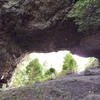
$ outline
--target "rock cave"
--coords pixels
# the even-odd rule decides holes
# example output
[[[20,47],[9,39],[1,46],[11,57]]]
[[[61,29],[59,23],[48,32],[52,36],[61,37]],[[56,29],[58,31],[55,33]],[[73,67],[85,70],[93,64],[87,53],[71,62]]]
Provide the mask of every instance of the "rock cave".
[[[74,3],[70,0],[0,0],[0,83],[4,82],[9,83],[13,74],[17,64],[24,58],[24,56],[29,54],[33,52],[43,53],[52,52],[56,52],[60,50],[69,50],[71,53],[79,55],[85,57],[90,57],[92,56],[97,58],[100,59],[100,31],[91,29],[87,31],[83,32],[78,32],[78,26],[74,24],[74,19],[68,17],[70,11],[73,5],[71,4]]]

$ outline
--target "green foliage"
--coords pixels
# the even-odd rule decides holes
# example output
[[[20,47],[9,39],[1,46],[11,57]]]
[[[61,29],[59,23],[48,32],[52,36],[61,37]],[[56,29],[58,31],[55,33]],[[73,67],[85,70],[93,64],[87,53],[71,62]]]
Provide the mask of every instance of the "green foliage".
[[[66,56],[64,57],[64,61],[63,64],[62,69],[66,74],[76,72],[77,70],[77,63],[73,57],[71,53],[70,53],[66,54]]]
[[[51,67],[51,68],[48,69],[45,73],[46,76],[51,75],[53,72],[55,75],[56,71],[55,69]]]
[[[58,76],[65,75],[61,73],[57,73],[56,69],[52,68],[50,64],[46,61],[42,64],[44,65],[42,67],[41,64],[40,64],[38,59],[36,58],[32,60],[29,56],[27,59],[19,64],[18,65],[15,75],[15,79],[14,77],[12,84],[13,82],[12,86],[18,86],[23,85],[32,84],[37,81],[42,81],[55,78],[56,77],[60,77]],[[77,67],[76,64],[77,66],[77,64],[71,54],[70,53],[68,54],[64,57],[63,72],[65,71],[65,73],[71,73],[75,71],[76,71]],[[30,61],[28,60],[31,59]],[[49,70],[48,68],[49,66]]]
[[[51,74],[56,72],[56,70],[55,69],[51,67],[50,69],[49,69]]]
[[[26,66],[26,74],[28,77],[28,84],[32,83],[37,80],[41,79],[42,75],[42,68],[41,64],[40,64],[38,59],[36,58],[30,62],[28,66]]]
[[[51,74],[54,73],[55,75],[56,70],[55,69],[51,67],[52,68],[47,69],[48,66],[50,66],[48,62],[46,60],[46,66],[43,65],[43,68],[39,62],[40,61],[36,58],[34,59],[29,62],[28,59],[27,59],[19,64],[18,65],[17,69],[15,73],[14,78],[12,82],[12,86],[17,86],[31,84],[37,81],[42,81],[47,80],[52,78]],[[26,67],[25,64],[27,64],[27,65]],[[26,63],[28,62],[29,64]],[[29,56],[28,57],[29,59]]]
[[[27,80],[27,75],[26,77],[25,69],[21,69],[21,68],[22,67],[18,66],[16,71],[12,82],[12,86],[18,86],[26,84]]]
[[[86,63],[85,67],[86,65],[86,69],[89,69],[98,67],[99,63],[98,59],[94,58],[95,57],[92,57],[88,58],[88,63]]]
[[[73,7],[71,11],[70,16],[71,17],[75,18],[75,23],[79,25],[79,31],[83,31],[86,30],[90,28],[97,28],[100,24],[100,0],[79,0]]]
[[[30,55],[26,57],[23,62],[21,62],[17,65],[17,69],[15,71],[15,75],[14,73],[13,79],[11,83],[12,86],[16,86],[25,85],[26,84],[28,80],[28,76],[26,74],[26,68],[27,64],[33,59],[30,57]]]

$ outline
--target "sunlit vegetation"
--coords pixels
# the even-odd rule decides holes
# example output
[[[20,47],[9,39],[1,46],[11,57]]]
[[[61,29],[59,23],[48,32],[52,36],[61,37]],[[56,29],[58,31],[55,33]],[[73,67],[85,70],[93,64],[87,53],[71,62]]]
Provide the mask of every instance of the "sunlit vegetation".
[[[21,66],[18,66],[14,76],[14,78],[12,82],[13,87],[14,86],[17,86],[26,84],[27,80],[27,75],[26,77],[25,69],[22,69]]]
[[[88,58],[88,63],[85,64],[87,70],[88,69],[92,69],[98,67],[99,67],[99,60],[93,57],[89,57],[91,58]]]
[[[28,80],[27,79],[27,84],[32,84],[33,82],[38,80],[42,78],[42,68],[41,64],[40,64],[38,59],[36,58],[32,60],[26,67],[26,73]]]
[[[78,65],[77,64],[77,63],[73,57],[71,53],[70,53],[66,54],[66,56],[64,57],[64,61],[62,67],[62,71],[67,74],[68,74],[72,73],[77,72]]]
[[[48,69],[45,73],[45,75],[46,77],[51,75],[54,74],[55,75],[56,74],[56,70],[55,69],[51,67],[51,68]]]
[[[78,26],[79,24],[79,31],[83,31],[89,29],[90,28],[97,29],[100,25],[100,0],[78,0],[78,2],[76,2],[71,11],[70,16],[71,17],[75,18],[75,22]]]
[[[20,86],[24,85],[33,84],[36,82],[41,82],[47,80],[53,79],[57,77],[59,77],[70,74],[78,72],[78,67],[77,63],[75,59],[71,53],[67,53],[63,58],[63,62],[61,66],[58,66],[54,68],[53,67],[46,59],[43,63],[40,63],[38,56],[37,58],[32,58],[30,55],[26,57],[24,61],[17,65],[19,66],[17,68],[14,76],[13,79],[11,86]],[[97,61],[99,60],[93,57],[89,57],[91,58],[88,58],[88,63],[85,64],[84,68],[93,68],[97,67],[99,62]],[[62,69],[58,72],[58,70],[57,69],[59,67]]]
[[[77,63],[73,57],[71,53],[67,53],[69,54],[66,54],[64,58],[63,65],[60,67],[62,68],[61,72],[57,72],[57,70],[51,66],[50,68],[50,64],[46,61],[44,61],[43,65],[41,64],[40,63],[38,58],[33,59],[28,56],[27,60],[26,58],[26,61],[23,62],[18,65],[17,69],[12,82],[12,86],[18,86],[23,85],[32,84],[38,81],[40,82],[41,81],[52,79],[56,77],[62,76],[67,74],[76,72],[77,70]],[[30,63],[29,61],[30,58]],[[23,67],[24,64],[24,69]]]

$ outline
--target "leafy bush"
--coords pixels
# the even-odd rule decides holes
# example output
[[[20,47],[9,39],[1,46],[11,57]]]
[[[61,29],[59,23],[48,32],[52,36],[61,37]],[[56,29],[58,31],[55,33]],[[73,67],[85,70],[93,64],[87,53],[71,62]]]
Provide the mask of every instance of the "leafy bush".
[[[53,72],[55,75],[56,70],[55,69],[51,67],[51,68],[48,69],[45,73],[46,76],[51,75]]]
[[[71,53],[70,53],[66,54],[66,56],[64,58],[64,60],[62,68],[63,72],[67,74],[69,73],[73,73],[77,71],[77,63],[73,57]]]
[[[15,70],[15,74],[13,78],[12,83],[12,84],[10,85],[15,86],[25,85],[27,82],[28,81],[27,78],[25,71],[25,69],[21,69],[21,66],[18,66],[16,72]]]
[[[26,66],[26,74],[28,77],[28,84],[33,83],[33,82],[41,79],[42,75],[42,68],[41,64],[40,64],[38,59],[36,58],[30,62],[28,66]]]
[[[49,69],[51,74],[56,72],[56,70],[55,69],[51,67],[50,69]]]
[[[90,69],[97,68],[99,64],[99,60],[93,57],[89,57],[91,58],[88,58],[88,63],[85,64],[86,68],[86,69]]]
[[[79,25],[79,31],[83,31],[89,29],[90,27],[93,28],[97,28],[100,24],[100,0],[78,0],[78,1],[73,7],[70,14],[70,17],[74,17],[75,19],[75,23]]]
[[[30,63],[25,67],[23,68],[25,62],[27,62],[28,59],[25,60],[27,61],[24,61],[24,63],[20,63],[18,66],[13,79],[11,86],[19,86],[24,85],[31,84],[37,81],[42,81],[47,80],[52,78],[51,74],[52,75],[53,72],[55,75],[56,70],[53,68],[52,67],[47,70],[40,65],[42,64],[40,64],[38,59],[36,58],[34,59],[27,63]],[[48,67],[47,65],[46,67]]]

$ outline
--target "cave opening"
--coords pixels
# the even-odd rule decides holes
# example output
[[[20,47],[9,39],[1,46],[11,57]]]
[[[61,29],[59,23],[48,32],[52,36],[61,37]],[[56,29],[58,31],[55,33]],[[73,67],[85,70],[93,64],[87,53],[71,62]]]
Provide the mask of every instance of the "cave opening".
[[[30,62],[31,62],[35,59],[38,59],[39,63],[40,64],[42,69],[42,73],[46,73],[44,72],[49,70],[47,69],[54,68],[56,71],[56,77],[58,77],[62,75],[63,75],[62,73],[61,75],[62,69],[62,67],[64,63],[64,58],[66,55],[67,54],[71,52],[69,51],[57,51],[59,52],[43,53],[32,53],[25,57],[25,58],[22,62],[17,65],[17,68],[12,78],[12,80],[10,84],[10,87],[17,86],[21,86],[29,84],[32,84],[38,81],[41,82],[39,81],[43,81],[46,79],[39,79],[39,78],[32,82],[28,83],[28,82],[26,84],[26,81],[29,81],[28,78],[30,77],[26,73],[26,67],[29,66]],[[91,67],[97,67],[98,65],[98,61],[97,59],[93,57],[89,57],[87,58],[81,57],[77,55],[72,55],[76,62],[77,62],[78,68],[76,72],[74,72],[78,74],[76,75],[79,75],[85,70],[87,66],[89,67],[93,66]],[[51,78],[53,76],[49,76],[51,77],[47,78],[47,80]],[[67,75],[67,74],[63,74],[65,75]],[[70,74],[72,74],[71,72]],[[55,77],[54,75],[53,77]]]

